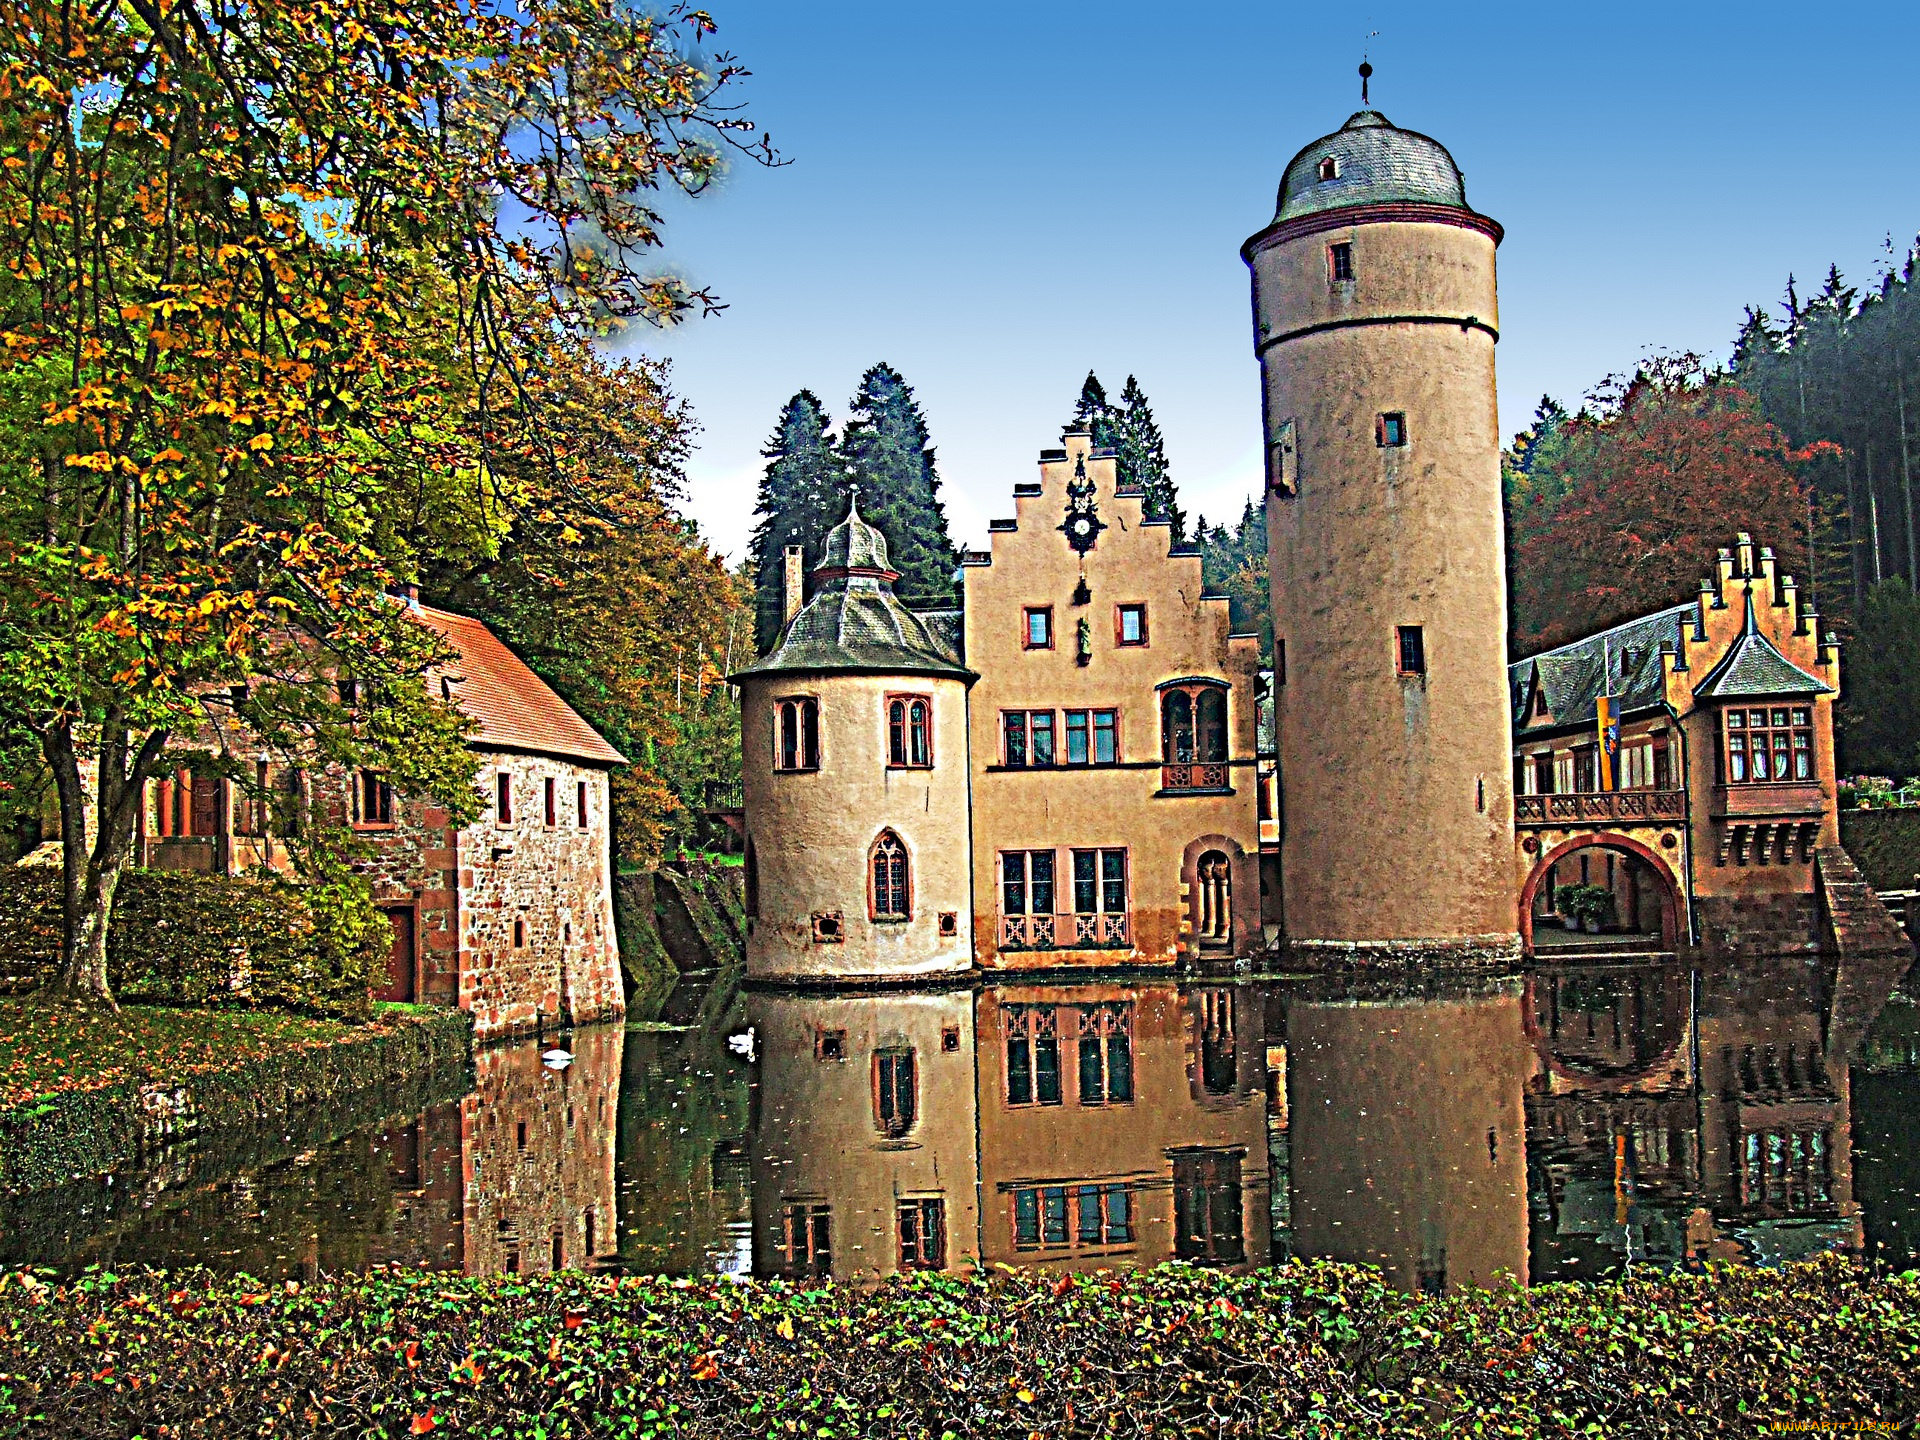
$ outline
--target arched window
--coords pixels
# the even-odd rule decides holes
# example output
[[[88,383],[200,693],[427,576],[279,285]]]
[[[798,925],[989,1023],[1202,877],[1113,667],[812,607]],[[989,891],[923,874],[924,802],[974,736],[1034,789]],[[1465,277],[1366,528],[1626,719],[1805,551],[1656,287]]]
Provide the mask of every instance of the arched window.
[[[775,769],[785,771],[812,770],[819,768],[819,725],[817,701],[809,696],[780,700],[776,706]]]
[[[1226,693],[1221,689],[1210,687],[1201,691],[1196,704],[1197,720],[1197,760],[1203,763],[1219,763],[1227,760],[1227,746]]]
[[[871,852],[871,918],[878,921],[903,921],[910,918],[910,871],[907,850],[892,830],[885,830],[876,840]]]
[[[873,1075],[874,1113],[877,1127],[890,1138],[901,1138],[912,1128],[917,1117],[917,1094],[914,1051],[910,1048],[877,1050],[874,1055]]]
[[[1161,702],[1163,749],[1163,788],[1170,790],[1219,790],[1227,788],[1228,732],[1227,687],[1221,682],[1197,677],[1163,684]]]
[[[896,768],[924,768],[932,765],[930,700],[921,696],[894,696],[887,701],[889,765]]]
[[[1183,689],[1169,690],[1163,697],[1162,709],[1164,764],[1191,764],[1195,759],[1193,701],[1191,693]]]

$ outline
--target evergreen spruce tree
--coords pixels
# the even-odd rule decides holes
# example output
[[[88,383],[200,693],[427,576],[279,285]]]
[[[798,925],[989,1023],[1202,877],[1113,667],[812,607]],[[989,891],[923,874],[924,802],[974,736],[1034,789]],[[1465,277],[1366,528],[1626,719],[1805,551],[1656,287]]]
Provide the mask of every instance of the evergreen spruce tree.
[[[1109,403],[1103,386],[1094,372],[1089,370],[1075,405],[1071,426],[1091,431],[1093,448],[1106,448],[1113,445],[1116,413]]]
[[[1162,436],[1154,419],[1147,397],[1134,376],[1127,376],[1113,426],[1119,482],[1138,485],[1142,489],[1144,518],[1170,520],[1174,544],[1185,540],[1185,512],[1180,506],[1165,454]]]
[[[955,605],[954,571],[958,560],[938,493],[940,484],[924,418],[910,387],[893,368],[882,362],[866,372],[851,407],[852,413],[841,448],[849,477],[858,486],[861,515],[885,535],[892,567],[900,573],[895,592],[915,609]]]
[[[809,569],[819,562],[826,532],[844,516],[845,467],[839,450],[828,432],[831,420],[814,394],[804,389],[788,400],[763,454],[769,462],[762,476],[755,512],[760,518],[751,538],[749,561],[755,584],[755,641],[760,654],[767,654],[778,641],[783,622],[785,546],[800,543]]]
[[[1847,699],[1841,719],[1841,762],[1846,773],[1873,773],[1905,778],[1920,773],[1920,600],[1901,577],[1894,576],[1871,588],[1861,613],[1855,642],[1845,654]]]

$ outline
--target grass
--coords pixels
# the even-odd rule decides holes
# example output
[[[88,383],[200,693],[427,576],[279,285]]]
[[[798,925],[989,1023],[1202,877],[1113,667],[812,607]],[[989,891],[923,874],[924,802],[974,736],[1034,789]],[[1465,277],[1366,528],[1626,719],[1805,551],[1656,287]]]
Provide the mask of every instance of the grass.
[[[0,1111],[65,1092],[101,1089],[129,1080],[178,1079],[293,1050],[332,1044],[348,1037],[382,1030],[419,1007],[380,1005],[367,1025],[268,1010],[124,1006],[118,1016],[105,1011],[51,1004],[31,998],[0,999]]]

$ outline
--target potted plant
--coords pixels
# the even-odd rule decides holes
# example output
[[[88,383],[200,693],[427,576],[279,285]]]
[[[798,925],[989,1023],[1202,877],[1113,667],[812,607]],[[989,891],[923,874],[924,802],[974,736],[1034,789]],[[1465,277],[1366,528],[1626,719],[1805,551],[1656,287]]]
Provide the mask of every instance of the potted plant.
[[[1587,933],[1597,934],[1614,919],[1614,905],[1612,893],[1605,886],[1582,884],[1563,888],[1559,893],[1558,903],[1561,913],[1566,916],[1569,929],[1584,929]]]

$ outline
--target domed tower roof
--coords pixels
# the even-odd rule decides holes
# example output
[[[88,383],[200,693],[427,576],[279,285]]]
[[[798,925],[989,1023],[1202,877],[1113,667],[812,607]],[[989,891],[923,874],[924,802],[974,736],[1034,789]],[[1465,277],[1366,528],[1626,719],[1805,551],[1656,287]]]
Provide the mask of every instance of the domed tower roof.
[[[1275,223],[1331,210],[1391,202],[1415,202],[1468,210],[1461,173],[1446,148],[1427,135],[1395,127],[1379,112],[1365,108],[1351,116],[1340,129],[1305,146],[1287,166],[1278,193]]]
[[[938,631],[900,601],[891,587],[898,574],[890,568],[885,536],[858,516],[856,495],[851,497],[847,517],[827,534],[821,564],[811,573],[817,591],[793,619],[772,654],[733,673],[730,679],[781,674],[832,673],[945,675],[968,680],[976,678]]]
[[[850,487],[849,508],[846,518],[829,532],[825,541],[821,565],[813,572],[816,580],[831,578],[826,572],[867,571],[884,575],[890,581],[898,576],[890,568],[886,540],[881,531],[864,521],[857,512],[857,487]]]

